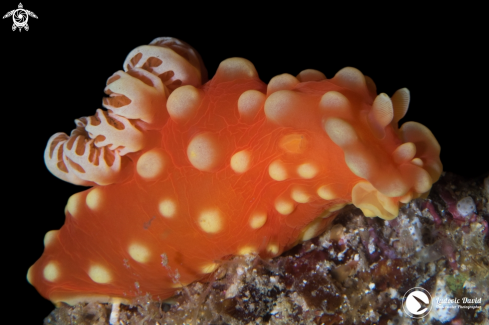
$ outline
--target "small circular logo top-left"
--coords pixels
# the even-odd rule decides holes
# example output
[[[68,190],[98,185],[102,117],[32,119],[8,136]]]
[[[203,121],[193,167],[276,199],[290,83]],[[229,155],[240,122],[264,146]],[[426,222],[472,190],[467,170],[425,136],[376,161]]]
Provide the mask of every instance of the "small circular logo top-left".
[[[11,16],[12,16],[13,21],[12,30],[14,31],[18,28],[19,32],[24,28],[27,32],[29,29],[29,27],[27,23],[28,21],[29,16],[37,19],[38,17],[31,11],[24,9],[22,3],[19,3],[18,8],[19,9],[15,9],[8,12],[3,17],[3,19],[7,18]]]

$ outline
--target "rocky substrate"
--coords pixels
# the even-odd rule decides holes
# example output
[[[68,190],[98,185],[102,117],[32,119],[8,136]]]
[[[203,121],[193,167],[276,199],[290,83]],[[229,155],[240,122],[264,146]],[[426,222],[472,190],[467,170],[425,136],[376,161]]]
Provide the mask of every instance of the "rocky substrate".
[[[174,298],[164,301],[154,301],[148,296],[138,297],[131,306],[90,303],[73,306],[63,305],[57,308],[45,319],[44,324],[145,324],[149,325],[176,324],[385,324],[489,324],[489,176],[466,180],[447,172],[434,186],[427,199],[417,199],[402,207],[397,218],[390,221],[365,217],[360,210],[352,206],[346,207],[335,219],[325,233],[302,244],[274,259],[264,260],[252,255],[235,257],[222,262],[221,267],[204,281],[194,283],[181,289]],[[431,293],[431,310],[427,316],[417,319],[409,317],[403,307],[403,296],[412,287],[421,287]]]

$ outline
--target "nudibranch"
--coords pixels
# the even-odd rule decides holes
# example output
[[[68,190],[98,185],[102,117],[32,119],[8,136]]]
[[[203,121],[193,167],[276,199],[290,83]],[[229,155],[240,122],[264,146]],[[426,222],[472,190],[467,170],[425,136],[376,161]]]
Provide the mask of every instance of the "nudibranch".
[[[103,105],[107,110],[98,109],[93,116],[79,118],[71,135],[56,133],[49,139],[44,155],[46,167],[61,180],[91,187],[70,197],[65,208],[66,221],[61,229],[49,231],[44,238],[44,254],[27,272],[27,279],[45,297],[54,302],[76,303],[82,301],[128,301],[134,297],[148,293],[158,300],[170,297],[178,287],[200,279],[213,272],[226,256],[252,253],[268,259],[319,234],[344,205],[353,204],[370,217],[377,216],[388,220],[397,217],[399,205],[426,194],[442,172],[439,144],[428,128],[416,122],[406,122],[399,129],[398,122],[407,112],[410,97],[408,89],[400,89],[390,97],[384,93],[378,94],[374,82],[354,67],[343,68],[330,80],[317,70],[304,70],[296,76],[281,74],[271,79],[268,85],[261,81],[252,63],[242,58],[230,58],[221,62],[214,77],[207,81],[207,72],[198,53],[188,44],[170,37],[163,37],[129,52],[122,69],[108,78]]]

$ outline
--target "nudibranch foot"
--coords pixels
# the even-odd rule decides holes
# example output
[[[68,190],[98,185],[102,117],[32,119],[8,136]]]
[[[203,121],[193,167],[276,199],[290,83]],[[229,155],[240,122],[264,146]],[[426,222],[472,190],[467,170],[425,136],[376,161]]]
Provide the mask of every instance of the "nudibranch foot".
[[[169,298],[178,287],[202,278],[215,270],[224,256],[257,254],[264,258],[275,257],[297,244],[319,235],[345,205],[352,203],[370,217],[376,216],[389,220],[397,216],[400,204],[426,194],[441,174],[440,148],[432,133],[420,123],[408,122],[398,128],[398,122],[406,114],[409,102],[409,91],[403,87],[391,97],[383,93],[378,94],[374,82],[355,68],[345,67],[329,80],[319,71],[308,69],[295,76],[284,74],[272,78],[268,85],[261,81],[253,64],[244,58],[231,58],[223,61],[212,79],[207,82],[207,72],[198,53],[186,43],[168,37],[155,39],[150,45],[138,47],[128,55],[123,68],[108,79],[103,105],[107,110],[97,109],[95,115],[75,120],[77,127],[69,136],[60,132],[51,137],[45,151],[45,162],[51,172],[64,181],[92,187],[70,197],[65,209],[66,220],[62,229],[46,233],[44,255],[29,269],[28,279],[42,295],[54,302],[101,301],[122,301],[147,293],[158,299]]]

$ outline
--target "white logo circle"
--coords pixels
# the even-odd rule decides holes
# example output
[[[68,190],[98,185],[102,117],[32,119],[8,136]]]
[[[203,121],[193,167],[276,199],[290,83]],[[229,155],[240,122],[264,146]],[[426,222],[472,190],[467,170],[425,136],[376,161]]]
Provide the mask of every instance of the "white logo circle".
[[[28,21],[29,16],[35,18],[39,18],[31,11],[23,9],[23,5],[19,2],[18,8],[10,11],[5,14],[2,18],[4,19],[9,17],[12,16],[13,20],[12,31],[15,31],[17,28],[20,32],[23,28],[27,31],[29,30],[29,27],[27,23]]]
[[[21,9],[17,9],[14,13],[13,15],[13,19],[14,23],[17,27],[23,27],[27,24],[28,18],[28,16],[25,10]]]
[[[408,290],[405,294],[403,298],[403,310],[409,317],[414,318],[422,318],[428,315],[431,310],[432,306],[432,299],[430,293],[425,289],[420,287],[416,287]]]

